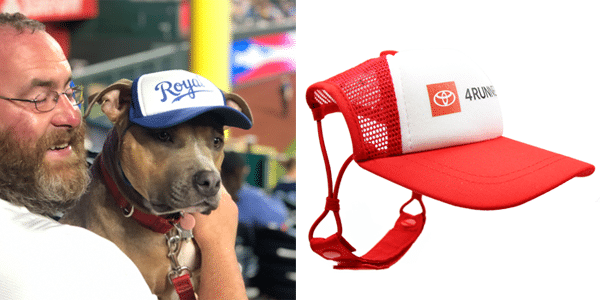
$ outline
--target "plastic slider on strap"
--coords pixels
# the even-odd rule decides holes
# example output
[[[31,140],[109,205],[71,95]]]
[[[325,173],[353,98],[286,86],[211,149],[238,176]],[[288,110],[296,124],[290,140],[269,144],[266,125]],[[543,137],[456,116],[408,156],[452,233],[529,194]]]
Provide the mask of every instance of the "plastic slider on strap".
[[[340,208],[339,199],[330,197],[327,197],[326,199],[326,203],[325,210],[336,212],[339,212]]]
[[[310,244],[313,251],[321,256],[326,259],[338,261],[343,260],[353,260],[357,257],[351,253],[357,250],[340,235],[334,234],[327,238],[314,238],[310,240]]]

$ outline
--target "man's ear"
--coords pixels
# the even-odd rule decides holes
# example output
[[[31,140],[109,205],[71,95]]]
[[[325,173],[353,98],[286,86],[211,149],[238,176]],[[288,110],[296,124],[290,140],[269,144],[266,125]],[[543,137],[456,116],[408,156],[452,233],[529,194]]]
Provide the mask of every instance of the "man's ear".
[[[240,111],[245,115],[247,116],[249,120],[253,123],[253,117],[250,109],[248,105],[244,99],[240,96],[236,94],[230,93],[232,94],[222,91],[223,94],[225,98],[226,102],[227,105],[236,109]],[[232,106],[231,102],[235,103]]]
[[[127,79],[120,79],[120,80],[112,84],[102,91],[89,97],[89,104],[84,117],[88,116],[93,105],[97,103],[101,105],[101,109],[110,121],[114,124],[125,119],[129,110],[129,107],[131,103],[131,91],[132,81]]]

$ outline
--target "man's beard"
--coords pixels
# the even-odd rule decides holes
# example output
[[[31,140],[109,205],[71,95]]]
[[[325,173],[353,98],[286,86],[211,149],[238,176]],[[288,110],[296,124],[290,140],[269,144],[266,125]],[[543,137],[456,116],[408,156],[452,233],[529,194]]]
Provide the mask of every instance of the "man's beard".
[[[20,141],[10,129],[6,132],[0,133],[0,198],[19,206],[24,206],[32,212],[45,215],[55,215],[73,206],[85,191],[90,180],[86,160],[86,154],[84,146],[85,125],[83,124],[76,129],[56,129],[42,137],[33,146],[31,141]],[[58,145],[69,142],[75,155],[63,161],[51,163],[43,161],[46,153],[52,145]]]

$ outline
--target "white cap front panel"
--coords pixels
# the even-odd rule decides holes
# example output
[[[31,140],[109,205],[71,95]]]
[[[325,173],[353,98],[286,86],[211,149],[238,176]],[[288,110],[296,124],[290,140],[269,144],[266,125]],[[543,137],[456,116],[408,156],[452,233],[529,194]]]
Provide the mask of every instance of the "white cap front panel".
[[[427,51],[407,51],[387,56],[397,100],[400,122],[403,154],[436,149],[482,141],[502,136],[502,119],[498,97],[492,83],[479,67],[461,54],[450,50],[431,50]]]
[[[137,86],[137,92],[140,109],[143,116],[149,116],[159,114],[164,112],[193,107],[214,106],[220,106],[224,105],[224,99],[222,94],[218,88],[211,82],[199,75],[183,70],[173,70],[154,73],[146,75],[140,77]]]

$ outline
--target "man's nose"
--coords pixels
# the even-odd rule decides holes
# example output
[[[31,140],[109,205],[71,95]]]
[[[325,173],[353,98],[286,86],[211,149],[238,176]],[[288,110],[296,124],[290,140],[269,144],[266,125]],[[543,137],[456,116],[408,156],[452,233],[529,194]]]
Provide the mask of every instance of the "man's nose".
[[[67,127],[74,128],[80,125],[82,119],[81,112],[79,106],[73,106],[73,105],[65,94],[60,94],[58,101],[55,108],[50,112],[54,114],[52,120],[52,125],[59,127]]]

